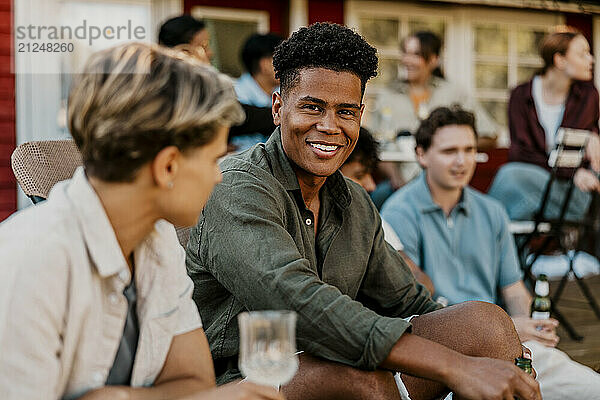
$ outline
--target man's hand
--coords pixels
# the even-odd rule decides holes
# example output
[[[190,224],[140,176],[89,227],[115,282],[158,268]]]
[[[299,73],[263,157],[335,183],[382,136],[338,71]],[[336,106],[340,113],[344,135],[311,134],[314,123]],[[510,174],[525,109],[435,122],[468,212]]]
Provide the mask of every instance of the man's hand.
[[[255,384],[247,381],[235,381],[212,390],[195,395],[186,397],[180,400],[284,400],[283,395],[274,388]]]
[[[590,165],[593,170],[600,173],[600,138],[597,134],[592,134],[586,146],[586,158],[590,161]]]
[[[573,179],[575,186],[583,192],[600,191],[600,183],[598,179],[594,173],[584,168],[579,168],[576,172]]]
[[[560,339],[556,333],[556,329],[559,324],[557,320],[551,318],[542,320],[537,320],[527,317],[512,317],[513,321],[521,342],[525,342],[529,340],[534,340],[548,347],[555,347],[558,343]]]
[[[465,356],[464,361],[456,365],[446,383],[450,389],[462,398],[475,400],[512,399],[514,395],[523,400],[535,400],[542,399],[538,383],[530,376],[510,362],[497,359]]]

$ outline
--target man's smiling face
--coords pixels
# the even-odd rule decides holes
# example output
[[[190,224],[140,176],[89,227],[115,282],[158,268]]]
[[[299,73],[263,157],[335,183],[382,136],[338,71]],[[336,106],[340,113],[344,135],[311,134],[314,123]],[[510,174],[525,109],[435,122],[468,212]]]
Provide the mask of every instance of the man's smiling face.
[[[284,98],[276,93],[273,105],[274,119],[276,125],[280,125],[283,149],[292,162],[297,174],[319,177],[328,177],[338,170],[351,153],[358,138],[363,107],[361,103],[361,82],[358,76],[349,72],[339,72],[322,68],[307,68],[299,71],[299,75],[294,85],[289,88]]]

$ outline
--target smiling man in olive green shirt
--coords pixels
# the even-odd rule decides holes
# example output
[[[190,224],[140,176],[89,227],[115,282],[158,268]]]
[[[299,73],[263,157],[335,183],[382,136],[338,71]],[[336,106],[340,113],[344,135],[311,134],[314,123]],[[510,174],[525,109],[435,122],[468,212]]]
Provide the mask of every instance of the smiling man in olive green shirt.
[[[439,310],[424,287],[417,283],[399,254],[385,242],[378,212],[363,189],[337,171],[356,146],[363,111],[362,98],[367,80],[376,74],[377,62],[376,51],[357,34],[341,25],[319,23],[299,30],[277,48],[273,63],[281,83],[281,92],[273,95],[273,118],[278,127],[267,142],[223,161],[223,183],[216,188],[191,236],[187,251],[187,269],[195,284],[194,297],[200,311],[213,356],[219,384],[240,377],[237,365],[239,338],[236,315],[246,310],[291,309],[298,313],[297,344],[303,350],[297,375],[282,389],[287,399],[408,399],[433,398],[451,390],[466,398],[490,398],[516,395],[523,399],[540,399],[538,384],[508,361],[522,354],[519,339],[508,316],[496,306],[482,303],[469,303]],[[405,318],[418,314],[410,323]]]

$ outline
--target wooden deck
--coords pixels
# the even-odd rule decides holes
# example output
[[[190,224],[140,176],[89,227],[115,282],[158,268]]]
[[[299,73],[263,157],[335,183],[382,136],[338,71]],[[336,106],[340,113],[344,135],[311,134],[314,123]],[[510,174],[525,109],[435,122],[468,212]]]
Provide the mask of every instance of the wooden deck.
[[[566,352],[570,357],[579,362],[589,366],[600,372],[600,319],[598,319],[590,307],[575,281],[569,281],[558,303],[559,310],[575,328],[578,333],[585,338],[579,342],[570,339],[566,331],[561,327],[558,328],[558,333],[561,338],[558,348]],[[600,275],[595,277],[587,278],[586,281],[593,295],[600,304]],[[558,287],[558,282],[551,281],[551,294]]]

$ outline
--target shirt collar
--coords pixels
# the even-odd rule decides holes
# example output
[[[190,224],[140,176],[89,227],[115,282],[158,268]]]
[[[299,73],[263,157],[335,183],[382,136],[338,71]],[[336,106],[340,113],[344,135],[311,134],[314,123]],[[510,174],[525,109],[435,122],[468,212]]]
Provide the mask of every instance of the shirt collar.
[[[390,85],[392,89],[401,93],[409,93],[409,83],[405,80],[396,80]],[[437,76],[431,76],[431,77],[427,85],[432,88],[437,88],[441,86],[444,81],[444,79]]]
[[[86,177],[83,167],[79,167],[76,171],[71,180],[64,183],[64,192],[77,218],[90,256],[101,277],[105,277],[123,272],[126,276],[129,271],[129,268],[118,242],[113,228],[98,196]]]
[[[441,207],[434,202],[432,198],[431,193],[426,180],[426,171],[424,170],[416,179],[416,200],[420,207],[422,213],[427,213],[441,210]],[[468,215],[470,207],[471,198],[470,187],[465,187],[463,190],[460,201],[453,210],[460,211]]]
[[[278,126],[265,144],[265,149],[269,158],[274,177],[289,191],[300,191],[300,188],[297,177],[292,167],[291,162],[284,150],[282,144],[280,127]],[[351,195],[347,183],[339,170],[328,177],[324,185],[332,196],[335,202],[340,208],[345,209],[351,202]]]

